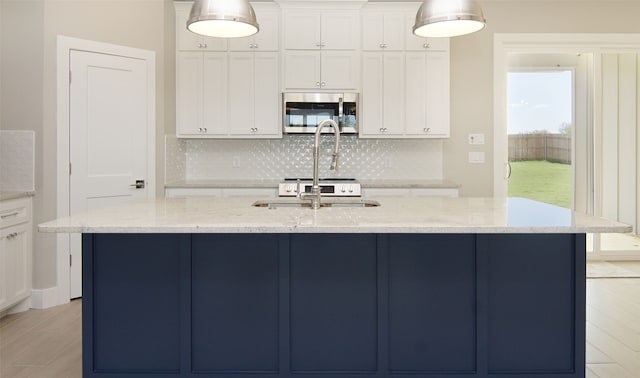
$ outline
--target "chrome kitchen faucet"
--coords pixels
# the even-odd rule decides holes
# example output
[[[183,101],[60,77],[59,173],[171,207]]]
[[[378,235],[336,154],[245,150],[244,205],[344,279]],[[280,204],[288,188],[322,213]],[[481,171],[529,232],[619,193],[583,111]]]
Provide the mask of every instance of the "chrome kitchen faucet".
[[[335,134],[335,144],[334,151],[332,155],[332,161],[330,166],[330,170],[338,170],[338,164],[340,144],[340,131],[336,122],[331,119],[326,119],[319,123],[316,130],[313,154],[314,161],[313,182],[311,193],[303,192],[299,186],[298,190],[298,194],[301,199],[310,199],[312,209],[318,209],[321,205],[321,190],[319,186],[319,167],[318,169],[319,159],[320,137],[322,129],[327,125],[332,126]]]

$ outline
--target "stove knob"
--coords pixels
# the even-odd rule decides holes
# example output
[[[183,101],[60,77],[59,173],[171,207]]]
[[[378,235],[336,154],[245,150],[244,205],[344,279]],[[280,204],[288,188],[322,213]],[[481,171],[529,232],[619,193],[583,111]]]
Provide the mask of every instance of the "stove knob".
[[[340,189],[342,193],[345,193],[346,192],[346,188],[345,185],[341,185],[341,188]]]
[[[353,193],[354,189],[353,190],[353,185],[349,185],[348,188],[349,193]]]

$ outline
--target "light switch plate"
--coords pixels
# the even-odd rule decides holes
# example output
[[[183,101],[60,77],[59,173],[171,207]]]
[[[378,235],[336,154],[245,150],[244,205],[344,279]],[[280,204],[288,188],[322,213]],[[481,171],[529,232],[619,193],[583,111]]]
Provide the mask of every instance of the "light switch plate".
[[[484,163],[485,161],[485,157],[484,152],[469,152],[468,155],[468,159],[469,163]]]
[[[483,145],[485,142],[485,135],[481,133],[477,134],[469,134],[468,137],[468,143],[471,145]]]

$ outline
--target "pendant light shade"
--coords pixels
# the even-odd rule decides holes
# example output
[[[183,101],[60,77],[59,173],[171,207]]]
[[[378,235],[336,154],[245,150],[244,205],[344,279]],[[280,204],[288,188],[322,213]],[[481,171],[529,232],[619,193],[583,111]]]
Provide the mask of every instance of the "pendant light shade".
[[[195,0],[190,12],[190,16],[187,22],[187,28],[194,33],[214,37],[230,38],[250,36],[258,32],[259,28],[254,10],[250,3],[246,0]]]
[[[425,37],[452,37],[472,33],[480,30],[484,28],[486,23],[481,8],[477,2],[473,0],[424,0],[416,15],[415,25],[413,27],[413,33],[418,36]]]

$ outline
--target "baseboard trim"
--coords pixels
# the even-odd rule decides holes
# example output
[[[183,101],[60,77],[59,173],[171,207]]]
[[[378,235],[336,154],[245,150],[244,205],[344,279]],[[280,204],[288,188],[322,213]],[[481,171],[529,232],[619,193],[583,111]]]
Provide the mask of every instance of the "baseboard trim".
[[[40,289],[36,289],[32,290],[31,303],[31,308],[40,309],[44,309],[56,306],[61,304],[58,299],[57,287],[50,287],[52,288]]]

